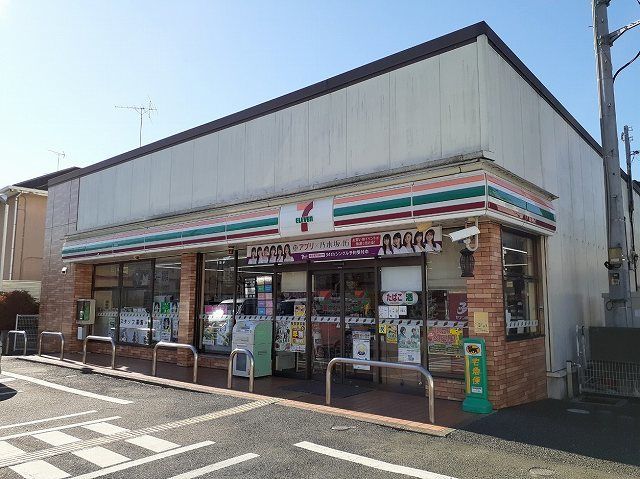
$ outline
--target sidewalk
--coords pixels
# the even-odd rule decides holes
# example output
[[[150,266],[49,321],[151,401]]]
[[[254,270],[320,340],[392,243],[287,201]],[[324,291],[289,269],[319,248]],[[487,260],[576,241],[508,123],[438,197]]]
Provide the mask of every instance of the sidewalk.
[[[207,392],[239,395],[243,397],[280,398],[279,405],[315,410],[321,413],[338,415],[444,437],[453,430],[477,420],[479,415],[462,412],[461,402],[435,399],[436,425],[428,423],[428,401],[426,397],[347,385],[335,384],[332,389],[332,406],[324,406],[325,394],[324,382],[319,381],[269,376],[255,379],[254,395],[248,395],[248,379],[239,377],[233,377],[233,392],[227,389],[227,371],[218,369],[198,368],[198,385],[192,383],[192,368],[161,362],[157,364],[157,377],[150,376],[151,361],[131,358],[117,357],[115,371],[110,369],[110,356],[88,352],[86,366],[81,364],[82,354],[68,353],[62,362],[51,356],[35,356],[19,357],[24,360],[46,362],[54,365],[86,369],[92,372],[144,381],[166,386],[197,390]]]

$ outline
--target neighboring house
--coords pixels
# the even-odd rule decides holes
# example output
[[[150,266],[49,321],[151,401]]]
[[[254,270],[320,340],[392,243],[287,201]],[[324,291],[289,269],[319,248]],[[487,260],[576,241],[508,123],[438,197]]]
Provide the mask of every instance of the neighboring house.
[[[48,181],[58,176],[74,170],[78,167],[72,167],[5,187],[0,190],[0,291],[26,290],[32,294],[36,299],[40,299],[40,289],[42,269],[42,260],[44,245],[45,218],[48,192]]]

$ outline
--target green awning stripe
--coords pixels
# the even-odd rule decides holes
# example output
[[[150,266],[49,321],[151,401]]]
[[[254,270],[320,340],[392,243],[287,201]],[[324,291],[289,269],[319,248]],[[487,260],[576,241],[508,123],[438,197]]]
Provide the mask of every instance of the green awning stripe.
[[[436,203],[461,199],[466,199],[479,196],[485,196],[485,186],[476,186],[474,187],[463,188],[455,190],[444,191],[422,195],[413,196],[413,205],[419,205]]]
[[[336,217],[380,211],[407,207],[411,207],[411,200],[410,196],[405,198],[400,198],[376,202],[336,208],[334,210],[334,216]]]
[[[507,192],[499,189],[493,186],[489,185],[488,195],[520,208],[526,211],[529,211],[539,216],[541,216],[547,219],[555,222],[556,218],[554,213],[544,209],[532,203],[530,203]]]
[[[227,224],[226,231],[237,231],[247,229],[259,228],[269,226],[278,226],[278,217],[271,217],[257,220],[253,220],[245,222],[231,224]]]

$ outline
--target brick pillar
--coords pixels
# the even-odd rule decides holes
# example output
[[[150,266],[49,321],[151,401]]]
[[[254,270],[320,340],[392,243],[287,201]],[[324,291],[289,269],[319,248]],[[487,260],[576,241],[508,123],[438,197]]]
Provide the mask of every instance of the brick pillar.
[[[196,284],[197,262],[197,254],[193,253],[186,253],[181,255],[180,305],[179,312],[178,342],[188,344],[194,344],[195,319],[196,303]],[[191,351],[179,350],[177,355],[178,359],[177,363],[182,366],[191,366],[193,363],[193,357]]]
[[[469,311],[469,336],[474,337],[479,337],[485,340],[486,345],[489,398],[495,408],[506,407],[506,394],[509,378],[507,371],[506,337],[504,307],[502,259],[501,226],[494,223],[481,223],[480,228],[480,247],[474,254],[475,260],[474,278],[467,278],[467,295]],[[487,312],[489,319],[489,334],[480,334],[475,331],[473,316],[474,312]]]
[[[475,277],[467,279],[467,291],[469,311],[469,335],[486,339],[489,398],[495,409],[507,407],[545,398],[547,394],[546,387],[546,370],[544,337],[538,337],[506,341],[503,283],[501,225],[493,223],[482,223],[480,227],[480,247],[475,253]],[[473,313],[477,311],[487,312],[489,317],[489,334],[480,334],[476,332],[473,322]]]

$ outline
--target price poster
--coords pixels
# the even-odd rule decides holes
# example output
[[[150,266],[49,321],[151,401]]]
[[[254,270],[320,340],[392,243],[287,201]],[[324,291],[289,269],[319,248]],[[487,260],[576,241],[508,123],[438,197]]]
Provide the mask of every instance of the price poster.
[[[306,323],[303,321],[292,321],[290,324],[290,342],[291,344],[290,351],[295,352],[305,352],[306,348]]]

